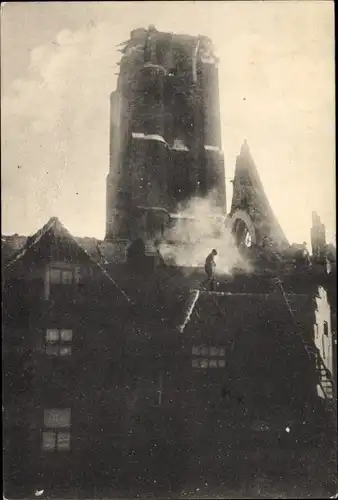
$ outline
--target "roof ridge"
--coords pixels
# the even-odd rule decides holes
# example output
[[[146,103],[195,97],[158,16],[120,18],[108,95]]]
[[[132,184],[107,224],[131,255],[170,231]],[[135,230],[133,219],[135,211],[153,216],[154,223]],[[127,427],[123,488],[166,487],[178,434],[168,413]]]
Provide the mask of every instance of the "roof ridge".
[[[88,251],[84,248],[69,231],[59,220],[56,216],[54,222],[58,222],[63,230],[65,231],[70,238],[71,239],[76,243],[89,258],[92,263],[98,267],[101,271],[115,286],[122,294],[127,300],[128,302],[132,302],[131,300],[125,292],[102,266],[92,258]]]
[[[63,228],[63,226],[57,217],[51,217],[45,224],[32,235],[26,237],[26,241],[23,248],[19,249],[18,253],[6,264],[5,269],[9,268],[15,262],[21,258],[27,250],[37,244],[47,231],[51,229],[54,224],[59,223]]]
[[[186,310],[184,319],[182,324],[177,327],[181,334],[184,330],[191,317],[193,311],[195,307],[197,301],[200,295],[200,290],[196,289],[189,290],[189,294],[187,302],[187,308]]]

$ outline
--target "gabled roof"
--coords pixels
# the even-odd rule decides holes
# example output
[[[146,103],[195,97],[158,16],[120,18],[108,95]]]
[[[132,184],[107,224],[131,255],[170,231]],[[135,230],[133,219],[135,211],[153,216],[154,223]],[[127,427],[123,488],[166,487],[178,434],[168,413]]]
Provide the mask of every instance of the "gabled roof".
[[[274,213],[267,197],[256,166],[251,154],[246,139],[241,148],[240,153],[236,161],[234,181],[232,205],[230,215],[233,215],[235,211],[239,209],[246,210],[254,222],[259,218],[265,229],[259,228],[264,232],[263,236],[266,236],[275,241],[280,247],[288,247],[289,243]]]
[[[114,286],[129,303],[131,300],[120,286],[116,282],[98,262],[94,260],[88,252],[64,226],[57,217],[53,217],[33,235],[27,238],[26,243],[23,248],[19,250],[5,266],[5,271],[10,269],[18,262],[25,257],[30,250],[37,246],[44,236],[51,232],[56,236],[61,236],[71,241],[75,245],[85,254],[92,264],[94,266],[98,268],[101,272]]]
[[[53,229],[56,229],[58,224],[68,233],[68,231],[64,228],[56,217],[52,217],[44,226],[37,231],[34,235],[27,237],[26,242],[22,248],[12,257],[10,261],[6,264],[5,269],[11,268],[14,264],[25,256],[28,250],[37,245],[37,244],[46,233]],[[72,237],[70,233],[69,234]]]
[[[275,290],[267,289],[265,293],[249,292],[210,292],[199,290],[191,290],[188,295],[185,302],[185,306],[177,329],[182,333],[184,332],[190,323],[202,331],[212,330],[217,335],[221,332],[225,325],[230,322],[239,326],[243,323],[250,324],[253,328],[256,323],[269,320],[272,316],[278,323],[282,319],[277,317],[281,312],[286,321],[290,321],[288,307],[291,306],[295,313],[308,306],[309,297],[310,293],[298,293],[294,294],[288,293],[282,294],[276,286]]]

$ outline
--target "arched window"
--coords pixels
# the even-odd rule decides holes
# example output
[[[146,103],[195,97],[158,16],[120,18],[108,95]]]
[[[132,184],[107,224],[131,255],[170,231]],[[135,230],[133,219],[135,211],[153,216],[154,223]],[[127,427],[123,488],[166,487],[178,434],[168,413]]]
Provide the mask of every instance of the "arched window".
[[[235,238],[236,245],[240,248],[251,248],[252,244],[252,237],[250,233],[249,229],[244,221],[239,219],[236,222],[233,229],[233,233]]]

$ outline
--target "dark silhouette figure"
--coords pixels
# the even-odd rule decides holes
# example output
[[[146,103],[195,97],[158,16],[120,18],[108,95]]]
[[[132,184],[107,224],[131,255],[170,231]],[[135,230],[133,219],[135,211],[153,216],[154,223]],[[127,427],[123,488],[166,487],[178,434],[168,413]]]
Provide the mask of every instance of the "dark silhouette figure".
[[[127,251],[127,260],[131,268],[135,272],[140,272],[144,266],[145,258],[145,245],[142,239],[140,238],[134,241],[129,247]]]
[[[203,281],[202,286],[204,286],[208,283],[210,291],[215,289],[214,272],[214,271],[216,267],[215,256],[219,253],[217,253],[216,249],[213,249],[207,257],[205,261],[205,270],[207,277],[207,278]]]
[[[163,257],[160,251],[160,242],[161,241],[157,240],[155,241],[155,245],[157,257],[158,266],[162,267],[166,267],[166,265]]]

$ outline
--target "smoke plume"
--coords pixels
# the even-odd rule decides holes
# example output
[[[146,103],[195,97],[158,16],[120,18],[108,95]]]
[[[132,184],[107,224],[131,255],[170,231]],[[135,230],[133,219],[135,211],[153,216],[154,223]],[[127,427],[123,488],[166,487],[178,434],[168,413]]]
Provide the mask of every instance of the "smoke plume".
[[[204,198],[193,198],[183,207],[176,216],[173,216],[173,227],[166,230],[164,237],[164,241],[160,246],[160,251],[165,261],[169,262],[181,267],[204,267],[205,259],[212,249],[216,249],[218,253],[216,257],[216,275],[230,275],[235,267],[244,269],[249,272],[250,268],[249,263],[244,260],[235,244],[231,231],[226,222],[226,217],[219,207],[215,204],[213,193],[210,193],[208,197]]]

